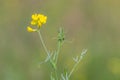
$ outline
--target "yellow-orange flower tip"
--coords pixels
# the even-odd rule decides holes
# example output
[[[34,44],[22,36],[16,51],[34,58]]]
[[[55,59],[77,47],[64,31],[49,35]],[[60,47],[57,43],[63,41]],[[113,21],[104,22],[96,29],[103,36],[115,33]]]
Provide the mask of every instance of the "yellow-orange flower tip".
[[[28,33],[29,32],[34,32],[38,30],[31,28],[29,25],[27,28]]]

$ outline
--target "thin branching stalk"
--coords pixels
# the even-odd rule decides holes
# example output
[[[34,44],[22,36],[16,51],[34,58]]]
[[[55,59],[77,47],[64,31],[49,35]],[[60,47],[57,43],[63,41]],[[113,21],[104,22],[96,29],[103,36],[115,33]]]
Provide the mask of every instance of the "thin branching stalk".
[[[56,67],[55,72],[56,80],[58,80],[58,74],[57,69]]]
[[[55,72],[56,80],[58,80],[58,75],[57,66],[57,62],[60,51],[61,46],[61,42],[58,42],[58,46],[57,50],[55,54],[55,62],[54,62],[56,67],[55,70]]]
[[[58,49],[57,47],[56,57],[55,64],[57,64],[58,57],[60,50],[61,46],[61,42],[58,42]]]
[[[81,60],[80,59],[78,63],[77,61],[76,63],[73,67],[68,76],[70,78],[73,72],[77,66]]]
[[[68,78],[70,78],[73,72],[76,68],[77,66],[80,62],[85,54],[86,54],[87,50],[85,49],[84,49],[79,57],[79,58],[78,60],[78,55],[76,59],[77,59],[75,64],[70,72],[68,76]]]
[[[42,44],[44,49],[48,56],[50,56],[50,55],[46,46],[43,40],[42,36],[40,32],[40,31],[41,30],[37,31]],[[57,67],[55,62],[50,58],[50,62],[54,69],[55,77],[56,75],[56,80],[58,80]],[[59,46],[57,52],[57,58],[59,53],[60,48],[60,44],[57,46]],[[56,59],[56,61],[57,61],[57,60]]]
[[[41,30],[37,31],[42,44],[44,49],[48,56],[49,56],[49,53],[47,48],[45,44],[41,34],[40,31]]]

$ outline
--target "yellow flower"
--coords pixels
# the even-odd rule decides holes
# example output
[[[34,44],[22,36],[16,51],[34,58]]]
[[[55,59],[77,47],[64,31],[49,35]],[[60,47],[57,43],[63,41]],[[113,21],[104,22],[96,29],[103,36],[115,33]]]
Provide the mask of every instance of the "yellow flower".
[[[36,25],[38,23],[35,21],[31,21],[31,25]]]
[[[41,18],[43,15],[42,14],[38,14],[38,18]]]
[[[32,20],[30,24],[32,25],[30,26],[38,26],[36,27],[38,28],[34,29],[28,26],[27,29],[28,32],[34,32],[38,30],[39,30],[43,23],[44,24],[45,24],[47,20],[47,16],[46,16],[42,14],[34,14],[31,16]]]
[[[42,24],[39,19],[38,24],[38,28],[40,28]]]
[[[38,14],[33,14],[32,17],[33,20],[38,20]]]
[[[40,19],[41,23],[45,24],[47,19],[47,17],[45,16],[41,16]]]
[[[29,32],[34,32],[38,30],[31,28],[29,25],[27,28],[28,33]]]

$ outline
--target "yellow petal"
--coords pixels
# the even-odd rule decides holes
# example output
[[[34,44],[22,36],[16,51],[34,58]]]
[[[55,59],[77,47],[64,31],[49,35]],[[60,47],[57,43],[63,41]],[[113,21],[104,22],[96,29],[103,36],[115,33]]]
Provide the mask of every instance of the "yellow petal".
[[[47,16],[44,16],[40,18],[41,23],[45,24],[47,20]]]
[[[37,22],[33,20],[32,22],[31,20],[31,25],[36,25],[37,23]]]
[[[35,29],[34,29],[28,26],[27,29],[28,32],[35,32],[37,30]]]
[[[38,20],[38,15],[37,14],[33,14],[32,17],[33,20]]]
[[[38,18],[40,19],[43,15],[42,14],[38,14]]]
[[[40,20],[38,22],[38,27],[41,27],[42,24]]]

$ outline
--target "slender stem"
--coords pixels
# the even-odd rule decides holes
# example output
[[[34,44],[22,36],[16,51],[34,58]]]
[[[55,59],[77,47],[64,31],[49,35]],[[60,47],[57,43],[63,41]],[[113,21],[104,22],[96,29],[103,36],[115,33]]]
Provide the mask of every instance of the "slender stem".
[[[70,77],[77,66],[82,59],[81,57],[75,64],[70,72],[68,76],[70,79]]]
[[[46,47],[42,37],[40,31],[41,30],[37,31],[42,44],[44,49],[48,56],[49,56],[49,53]]]
[[[82,59],[85,54],[86,54],[87,50],[85,49],[84,49],[81,54],[79,58],[79,60],[77,60],[77,61],[73,67],[71,71],[68,76],[70,79],[70,77],[75,69]]]
[[[56,80],[58,80],[58,76],[57,67],[57,63],[58,57],[60,50],[61,46],[61,42],[58,42],[58,46],[57,51],[55,54],[56,55],[55,60],[55,64],[56,66],[55,70]]]
[[[58,76],[57,69],[56,67],[55,72],[56,80],[58,80]]]
[[[58,48],[56,54],[55,66],[54,70],[56,78],[56,80],[58,80],[57,68],[56,65],[58,57],[60,51],[61,43],[59,41],[58,46]],[[50,56],[48,50],[45,45],[44,41],[41,35],[40,31],[37,31],[42,44],[44,49],[48,56]],[[50,58],[50,63],[54,66],[52,63],[53,63],[53,60],[52,62]]]
[[[58,46],[56,54],[56,57],[55,64],[57,64],[58,56],[60,51],[61,43],[62,42],[58,42]]]

